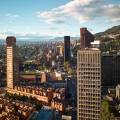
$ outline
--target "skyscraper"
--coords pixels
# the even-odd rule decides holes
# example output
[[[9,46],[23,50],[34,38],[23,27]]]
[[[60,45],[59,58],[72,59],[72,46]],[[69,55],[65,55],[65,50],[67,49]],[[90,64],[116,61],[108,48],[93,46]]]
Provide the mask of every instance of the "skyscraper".
[[[71,55],[70,50],[70,36],[64,36],[64,62],[69,62],[70,60]]]
[[[87,29],[88,28],[80,28],[80,37],[81,49],[85,48],[89,48],[90,46],[90,42],[93,42],[94,40],[94,35],[91,34]]]
[[[9,89],[13,89],[15,84],[17,83],[18,77],[18,68],[17,59],[17,55],[16,51],[17,53],[16,48],[16,38],[12,36],[6,38],[6,42],[7,56],[7,88]]]
[[[78,120],[100,120],[101,96],[101,53],[99,49],[95,48],[90,48],[92,49],[83,49],[78,51],[77,56],[77,114]]]
[[[102,70],[102,86],[107,86],[105,87],[114,86],[114,87],[118,84],[120,84],[120,55],[118,54],[119,55],[115,54],[105,53],[106,54],[102,54],[101,60]]]

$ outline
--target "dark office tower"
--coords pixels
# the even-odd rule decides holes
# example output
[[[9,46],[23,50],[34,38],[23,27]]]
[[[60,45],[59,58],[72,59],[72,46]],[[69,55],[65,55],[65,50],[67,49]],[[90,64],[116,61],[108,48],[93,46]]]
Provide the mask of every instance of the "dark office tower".
[[[95,49],[95,48],[93,49],[83,49],[78,51],[77,56],[77,120],[102,120],[100,119],[101,101],[101,53],[99,49]]]
[[[16,83],[17,83],[18,77],[18,60],[17,62],[18,59],[17,58],[18,54],[17,56],[16,43],[16,38],[11,36],[9,37],[6,38],[6,43],[7,57],[7,61],[6,59],[7,63],[7,88],[9,89],[13,89]]]
[[[64,62],[69,62],[71,57],[70,48],[70,36],[64,36]]]
[[[118,84],[120,84],[120,55],[114,54],[103,54],[102,57],[101,61],[102,59],[102,86],[107,86],[105,87],[109,86],[107,87],[111,86],[115,86],[114,87]]]
[[[88,28],[80,28],[80,37],[81,49],[85,48],[89,48],[90,46],[90,42],[93,42],[94,40],[94,35],[91,34],[87,29]]]

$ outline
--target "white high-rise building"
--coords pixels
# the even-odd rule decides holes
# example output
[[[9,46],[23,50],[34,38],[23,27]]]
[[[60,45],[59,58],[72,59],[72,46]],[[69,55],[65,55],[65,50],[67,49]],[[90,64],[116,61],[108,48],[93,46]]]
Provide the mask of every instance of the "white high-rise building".
[[[82,49],[78,51],[77,56],[77,120],[100,120],[101,102],[101,53],[99,49],[95,48],[91,49]]]
[[[16,46],[16,38],[11,36],[9,37],[7,37],[6,40],[6,44],[7,58],[7,88],[9,89],[13,89],[15,84],[16,84],[16,83],[18,79],[18,67],[17,60],[17,56],[16,51],[17,53]]]

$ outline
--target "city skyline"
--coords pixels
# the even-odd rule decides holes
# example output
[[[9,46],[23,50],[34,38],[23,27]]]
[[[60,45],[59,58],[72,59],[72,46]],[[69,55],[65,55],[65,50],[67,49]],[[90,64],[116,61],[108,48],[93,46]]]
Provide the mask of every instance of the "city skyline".
[[[92,33],[96,33],[102,31],[103,31],[115,25],[119,25],[120,21],[119,10],[120,12],[120,4],[119,0],[113,0],[115,1],[109,0],[99,0],[101,1],[95,0],[60,0],[56,2],[55,0],[48,1],[44,1],[36,0],[36,2],[32,0],[26,1],[21,0],[21,1],[14,0],[10,1],[8,0],[4,0],[6,1],[1,1],[0,8],[0,19],[1,17],[0,26],[0,39],[5,39],[7,35],[23,36],[20,38],[22,39],[26,38],[28,39],[32,37],[39,36],[50,38],[67,35],[76,36],[74,37],[79,36],[79,28],[88,26],[87,27]]]

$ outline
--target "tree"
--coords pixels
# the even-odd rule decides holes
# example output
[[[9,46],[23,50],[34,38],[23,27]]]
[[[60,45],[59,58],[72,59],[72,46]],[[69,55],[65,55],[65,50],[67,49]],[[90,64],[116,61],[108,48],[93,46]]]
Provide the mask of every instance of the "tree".
[[[101,120],[110,120],[111,113],[110,112],[110,106],[108,101],[107,100],[103,100],[102,103],[101,109],[102,107],[101,114]]]

